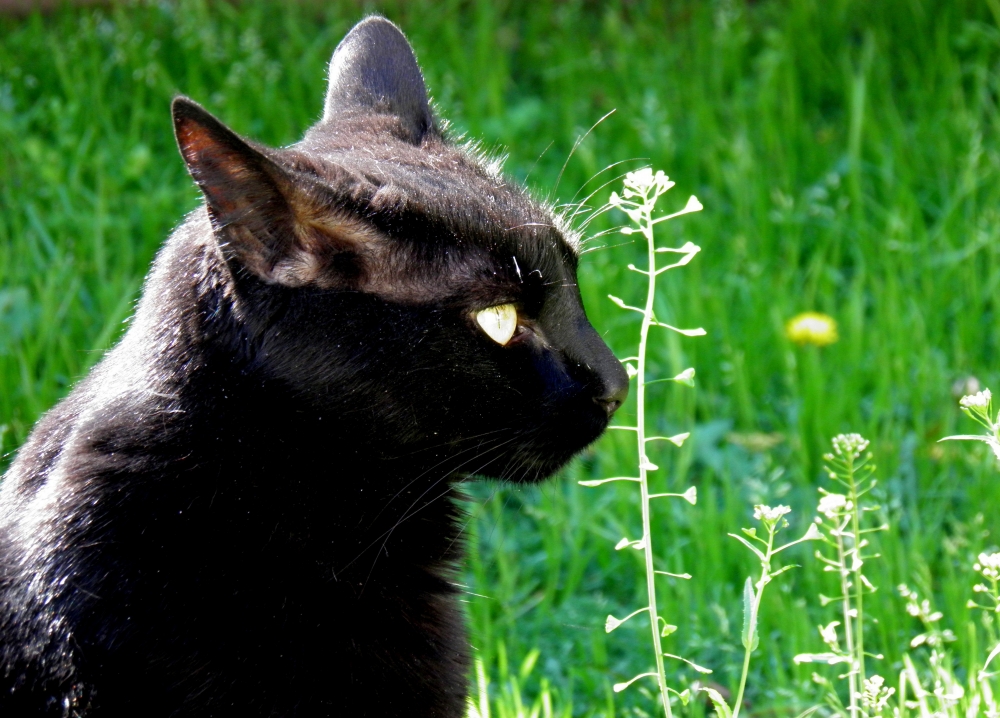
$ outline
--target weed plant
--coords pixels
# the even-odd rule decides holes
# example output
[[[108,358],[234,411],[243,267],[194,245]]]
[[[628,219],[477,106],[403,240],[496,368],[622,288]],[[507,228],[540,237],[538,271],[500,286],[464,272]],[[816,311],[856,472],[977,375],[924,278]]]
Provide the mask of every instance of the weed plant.
[[[655,225],[703,209],[696,197],[691,196],[682,210],[654,218],[657,201],[675,185],[663,172],[646,168],[625,174],[623,193],[612,192],[608,206],[621,210],[633,224],[619,230],[625,235],[640,234],[645,244],[646,264],[644,269],[629,263],[628,269],[645,276],[647,288],[645,306],[630,306],[618,297],[609,295],[612,302],[622,309],[641,315],[637,355],[622,360],[630,378],[635,380],[636,426],[614,425],[610,429],[633,432],[636,438],[636,477],[626,476],[580,481],[581,486],[592,487],[619,482],[638,483],[642,531],[640,539],[621,538],[614,550],[633,549],[642,552],[645,570],[647,605],[620,619],[608,614],[604,631],[610,633],[641,613],[648,617],[655,669],[614,685],[612,690],[620,692],[642,678],[653,677],[657,682],[659,701],[667,718],[673,716],[671,692],[686,706],[691,699],[691,688],[679,689],[668,687],[663,658],[685,663],[699,673],[708,674],[712,671],[676,654],[665,652],[661,641],[679,630],[658,613],[656,575],[689,581],[692,576],[655,569],[654,536],[650,508],[653,499],[682,498],[692,505],[697,504],[697,491],[693,486],[680,493],[651,491],[651,474],[660,468],[647,457],[650,442],[664,441],[681,448],[691,433],[685,432],[672,436],[647,436],[646,391],[651,384],[673,382],[688,386],[694,386],[695,369],[687,368],[675,376],[649,379],[647,373],[647,350],[651,328],[663,328],[688,337],[705,336],[705,329],[681,329],[658,320],[655,313],[657,278],[665,272],[688,265],[701,249],[689,241],[679,248],[659,247],[655,244]],[[813,524],[801,539],[779,546],[775,545],[776,534],[788,523],[783,517],[791,511],[788,506],[756,505],[753,517],[762,524],[766,537],[758,536],[756,528],[743,529],[744,536],[729,534],[745,545],[760,561],[761,573],[757,583],[747,577],[743,594],[743,630],[741,634],[744,656],[739,688],[732,707],[716,688],[695,684],[695,688],[706,693],[717,711],[724,718],[736,718],[741,711],[751,656],[759,644],[758,618],[763,590],[773,579],[792,567],[774,568],[772,564],[777,554],[799,543],[820,537]],[[657,254],[679,255],[676,261],[658,266]]]
[[[632,549],[642,552],[646,579],[646,605],[621,619],[608,614],[604,629],[609,634],[630,619],[644,613],[648,616],[656,671],[642,673],[613,687],[615,692],[620,692],[639,679],[646,677],[656,678],[660,702],[667,717],[672,717],[671,702],[664,666],[664,657],[684,661],[680,657],[663,651],[662,640],[678,629],[658,614],[656,576],[661,575],[684,579],[691,576],[655,569],[651,507],[652,499],[681,498],[695,505],[697,496],[694,486],[682,493],[653,492],[650,487],[650,474],[659,468],[648,457],[649,443],[663,440],[680,447],[689,436],[687,432],[671,436],[647,436],[646,409],[646,389],[649,384],[670,381],[692,386],[695,373],[691,367],[671,378],[647,379],[647,349],[651,327],[659,327],[687,336],[704,336],[704,329],[680,329],[658,320],[655,315],[656,281],[658,276],[670,270],[687,265],[700,251],[699,247],[689,242],[680,248],[656,247],[654,225],[702,209],[700,202],[692,195],[683,209],[672,214],[654,218],[657,200],[675,185],[663,172],[645,168],[625,175],[623,194],[612,192],[608,206],[619,209],[635,224],[621,228],[622,235],[640,234],[645,243],[646,255],[645,270],[630,263],[628,269],[646,278],[646,299],[643,307],[630,306],[618,297],[609,294],[609,299],[620,308],[641,315],[637,355],[623,360],[629,377],[635,380],[636,425],[613,425],[612,429],[634,433],[636,441],[636,476],[623,476],[578,482],[583,486],[592,487],[616,482],[637,483],[640,490],[639,502],[642,521],[642,535],[637,539],[622,538],[615,546],[615,550]],[[677,261],[658,266],[657,254],[678,254]]]
[[[870,525],[864,515],[879,513],[882,508],[869,500],[877,485],[868,441],[856,433],[833,438],[833,452],[824,455],[828,476],[845,493],[834,493],[822,488],[816,517],[817,534],[829,551],[816,550],[815,557],[825,571],[835,574],[839,583],[836,597],[818,596],[822,606],[839,606],[840,618],[818,628],[827,652],[795,655],[795,663],[821,663],[844,666],[848,700],[845,706],[836,685],[827,676],[814,674],[813,679],[823,690],[823,703],[834,715],[852,718],[953,718],[978,716],[997,717],[1000,711],[993,693],[992,674],[986,670],[1000,652],[1000,643],[996,643],[980,666],[980,657],[973,653],[965,666],[955,659],[948,645],[957,640],[953,630],[941,626],[944,614],[934,608],[931,601],[904,583],[896,588],[908,614],[918,620],[923,631],[912,638],[903,653],[897,691],[881,674],[866,671],[866,658],[882,660],[884,656],[864,651],[866,632],[878,619],[865,618],[864,597],[878,590],[866,576],[868,562],[880,556],[874,553],[868,536],[889,530],[890,525]],[[971,568],[985,580],[971,588],[983,597],[983,603],[970,598],[965,607],[984,610],[986,618],[983,623],[989,638],[995,640],[994,616],[1000,606],[1000,553],[981,553]],[[997,421],[992,418],[990,390],[961,398],[961,409],[987,429],[986,435],[955,435],[941,440],[980,440],[995,446]],[[976,626],[970,623],[966,627],[975,644]],[[921,658],[916,649],[929,648],[929,655]],[[844,643],[840,641],[838,627],[843,631]]]
[[[881,508],[864,500],[875,488],[873,456],[867,452],[869,442],[857,434],[835,436],[832,442],[833,451],[824,456],[828,477],[845,493],[835,493],[820,487],[821,498],[817,507],[816,525],[820,527],[819,536],[829,551],[816,550],[815,557],[825,571],[835,574],[838,582],[836,596],[819,595],[821,605],[839,605],[840,619],[820,628],[820,634],[829,651],[819,654],[800,654],[793,659],[798,663],[822,662],[846,666],[844,676],[848,682],[848,704],[845,708],[835,690],[825,681],[820,681],[827,689],[825,699],[832,708],[853,717],[861,715],[862,707],[882,703],[895,689],[882,689],[884,679],[874,675],[869,678],[866,668],[866,659],[872,657],[864,649],[865,622],[864,597],[877,589],[865,575],[866,562],[879,556],[871,552],[868,535],[889,528],[884,525],[869,527],[864,516]],[[845,644],[842,648],[838,635],[838,626],[843,630]]]

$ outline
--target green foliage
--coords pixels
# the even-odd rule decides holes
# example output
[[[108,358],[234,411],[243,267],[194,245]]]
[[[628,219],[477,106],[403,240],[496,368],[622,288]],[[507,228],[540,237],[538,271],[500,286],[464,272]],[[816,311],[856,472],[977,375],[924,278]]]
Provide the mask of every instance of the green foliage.
[[[624,170],[648,164],[666,169],[712,210],[664,229],[663,241],[678,247],[691,240],[706,250],[699,262],[664,278],[655,313],[663,323],[706,327],[708,338],[695,340],[665,333],[650,344],[649,382],[699,367],[695,390],[668,381],[650,386],[651,429],[667,437],[691,429],[685,446],[650,449],[668,492],[698,486],[698,506],[660,501],[650,515],[666,570],[692,579],[664,578],[662,610],[676,625],[671,651],[715,668],[713,691],[735,691],[740,678],[742,587],[754,560],[725,536],[745,522],[751,505],[787,503],[797,518],[811,515],[827,437],[851,429],[870,437],[880,470],[878,560],[865,567],[876,586],[916,583],[955,635],[948,652],[960,666],[980,665],[997,638],[968,604],[973,558],[996,549],[1000,499],[990,446],[934,443],[964,422],[955,402],[973,380],[998,385],[1000,234],[1000,33],[988,2],[910,0],[642,2],[414,0],[363,5],[386,13],[408,31],[442,114],[460,130],[510,154],[506,170],[558,202],[584,198]],[[237,4],[166,0],[0,20],[0,416],[2,451],[14,450],[34,423],[119,335],[150,260],[172,225],[199,201],[171,139],[168,102],[176,91],[191,95],[242,132],[273,145],[293,142],[320,113],[326,60],[342,35],[362,14],[361,5],[248,1]],[[623,432],[608,436],[559,480],[536,489],[472,486],[468,607],[474,640],[494,694],[501,701],[500,648],[518,666],[537,648],[537,666],[516,684],[530,707],[547,691],[579,715],[640,715],[656,702],[640,685],[615,696],[611,684],[646,669],[647,658],[627,640],[647,641],[637,620],[606,636],[599,618],[643,605],[646,590],[641,552],[607,552],[607,540],[640,533],[628,486],[588,492],[574,482],[621,474],[629,464],[632,446]],[[751,713],[789,714],[809,707],[817,694],[810,667],[787,658],[816,648],[815,626],[828,620],[812,597],[836,593],[835,576],[796,569],[763,595],[757,628],[763,653],[752,664],[745,701]],[[592,320],[620,356],[631,346],[634,326],[603,298],[610,293],[635,306],[644,294],[622,257],[640,247],[596,251],[630,238],[610,233],[591,242],[581,260],[581,288]],[[884,654],[882,675],[897,675],[918,624],[897,594],[885,589],[864,597],[865,612],[880,622],[866,627],[864,650]],[[825,347],[795,345],[784,336],[785,320],[810,309],[836,318],[840,340]],[[586,231],[592,236],[626,222],[616,209],[593,218]],[[565,161],[577,137],[613,108],[614,112]],[[809,551],[797,546],[787,561],[806,565]],[[711,709],[694,699],[683,711],[696,717]],[[694,681],[693,669],[676,673],[677,684]],[[626,157],[642,160],[601,171]]]

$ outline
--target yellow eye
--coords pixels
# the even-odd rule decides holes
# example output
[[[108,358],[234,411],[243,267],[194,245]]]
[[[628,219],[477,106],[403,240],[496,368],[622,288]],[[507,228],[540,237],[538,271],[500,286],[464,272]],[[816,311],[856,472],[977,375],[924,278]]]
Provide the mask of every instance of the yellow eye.
[[[506,345],[514,335],[517,327],[517,312],[514,304],[504,304],[485,309],[476,313],[477,322],[484,332],[492,339],[502,345]]]

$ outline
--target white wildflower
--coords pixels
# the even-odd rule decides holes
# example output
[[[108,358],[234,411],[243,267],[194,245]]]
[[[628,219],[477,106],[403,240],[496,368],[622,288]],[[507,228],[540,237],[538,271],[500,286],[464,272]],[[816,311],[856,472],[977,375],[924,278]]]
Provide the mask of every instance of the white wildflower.
[[[983,576],[992,580],[1000,580],[1000,553],[993,553],[991,554],[981,553],[973,567],[976,571],[981,573]]]
[[[646,167],[635,171],[627,173],[624,182],[626,188],[622,194],[626,198],[633,196],[644,196],[652,189],[656,188],[658,195],[671,188],[674,184],[662,171],[658,171],[654,174],[651,168]]]
[[[872,677],[865,680],[863,685],[862,702],[865,707],[874,711],[879,711],[886,707],[889,699],[895,692],[894,688],[884,686],[884,679],[878,675],[873,675]]]
[[[981,553],[978,558],[978,562],[981,566],[993,569],[1000,569],[1000,553],[993,553],[991,554]],[[976,570],[980,570],[978,566]]]
[[[960,407],[968,409],[979,407],[984,408],[989,406],[991,399],[991,393],[989,389],[985,389],[974,394],[965,396],[960,399]]]
[[[838,640],[836,628],[840,625],[840,621],[834,621],[825,626],[820,626],[819,630],[822,640],[831,648],[836,649],[838,645]]]
[[[754,508],[754,518],[765,523],[773,523],[791,512],[791,507],[780,505],[773,508],[765,505],[756,505]]]
[[[840,434],[832,439],[832,444],[836,455],[848,457],[854,459],[858,458],[861,454],[868,446],[870,443],[859,434],[855,433],[849,434]]]
[[[830,519],[835,519],[840,515],[849,511],[853,508],[853,504],[846,496],[841,494],[830,493],[821,497],[817,508],[818,512]]]

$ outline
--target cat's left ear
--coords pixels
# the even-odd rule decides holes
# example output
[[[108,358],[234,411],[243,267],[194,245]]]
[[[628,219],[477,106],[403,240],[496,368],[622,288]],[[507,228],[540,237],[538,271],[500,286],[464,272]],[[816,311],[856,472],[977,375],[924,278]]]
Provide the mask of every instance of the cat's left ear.
[[[361,271],[359,247],[371,239],[371,231],[345,213],[338,216],[330,210],[321,195],[322,189],[304,177],[294,176],[267,154],[267,150],[253,146],[192,100],[179,96],[172,103],[172,113],[178,146],[190,173],[205,197],[210,217],[226,260],[241,274],[243,269],[267,283],[300,286],[313,282],[326,286],[336,286],[357,277]]]
[[[329,66],[329,81],[324,110],[323,123],[335,121],[340,114],[372,113],[396,116],[406,137],[412,144],[419,144],[425,135],[434,126],[424,79],[411,46],[401,30],[389,20],[379,16],[371,16],[356,25],[340,43],[334,53]]]

